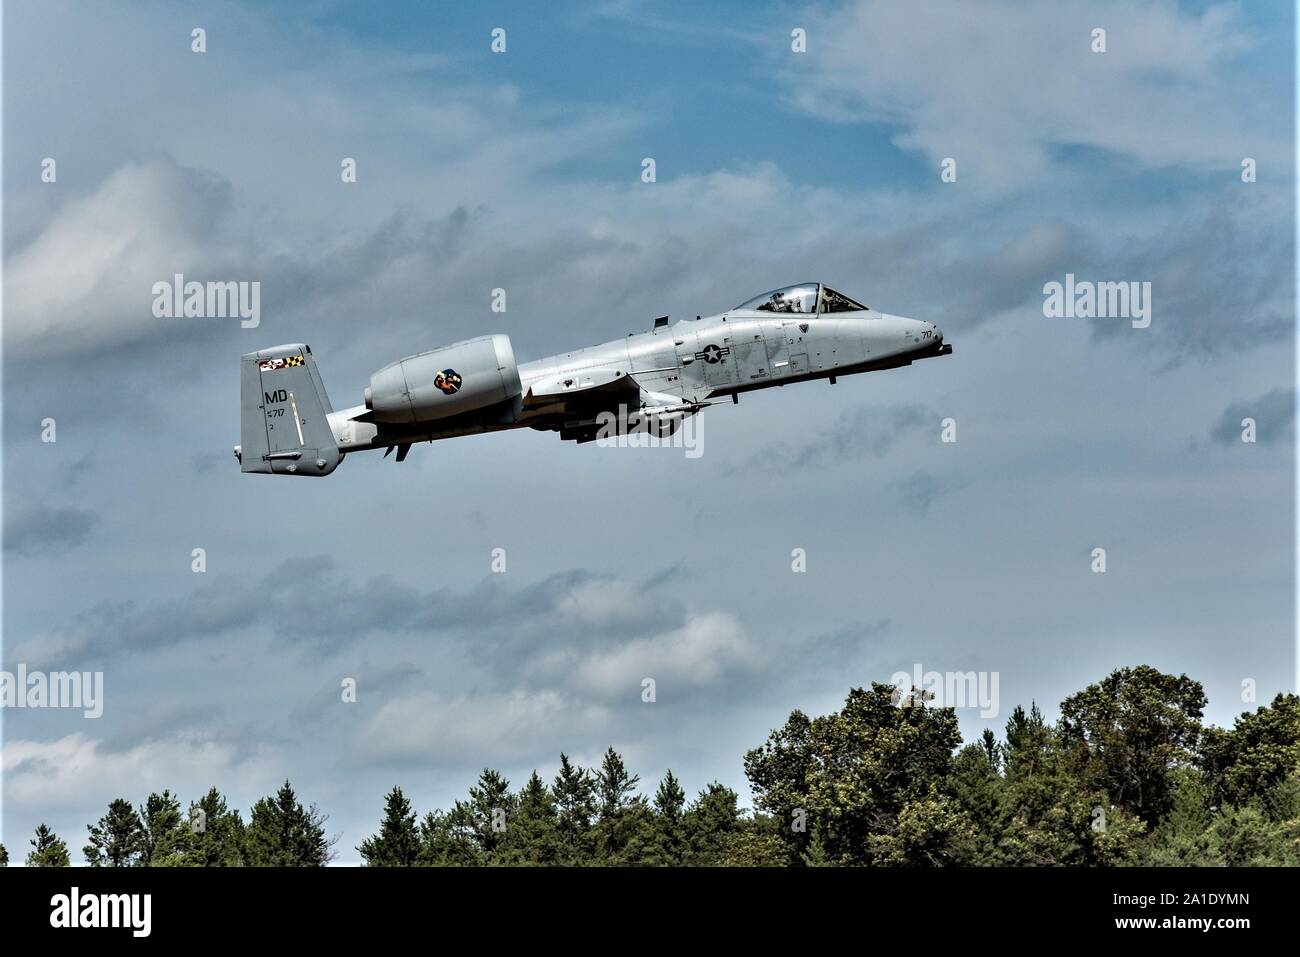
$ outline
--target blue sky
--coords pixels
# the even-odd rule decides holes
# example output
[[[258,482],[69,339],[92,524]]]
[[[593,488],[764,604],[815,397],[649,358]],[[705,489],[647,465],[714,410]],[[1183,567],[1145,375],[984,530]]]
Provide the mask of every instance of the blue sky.
[[[855,1],[814,5],[564,4],[540,17],[535,4],[173,5],[5,5],[4,664],[104,670],[108,701],[97,722],[54,711],[5,713],[2,839],[13,854],[44,819],[77,846],[109,800],[171,786],[187,800],[216,783],[243,809],[287,777],[331,814],[345,861],[376,821],[383,792],[400,783],[421,811],[455,800],[485,764],[521,781],[534,766],[551,775],[561,749],[589,764],[613,744],[649,784],[671,767],[693,791],[717,778],[747,794],[740,758],[795,708],[825,713],[853,687],[912,667],[999,672],[1002,712],[1035,699],[1046,709],[1116,667],[1144,662],[1203,681],[1213,722],[1231,722],[1249,678],[1263,701],[1294,684],[1294,30],[1290,6],[1255,4],[936,3],[918,20],[914,4]],[[941,362],[754,396],[705,416],[706,453],[575,448],[531,431],[414,448],[406,463],[355,455],[325,482],[268,482],[236,471],[238,355],[276,342],[310,342],[336,408],[355,403],[370,373],[396,357],[488,332],[509,333],[521,362],[647,328],[654,316],[718,312],[771,287],[817,278],[881,310],[939,321],[956,353]],[[174,275],[262,283],[262,325],[153,318],[151,284]],[[1153,283],[1153,324],[1043,318],[1043,284],[1065,277]],[[1242,415],[1259,419],[1259,443],[1234,439]],[[1089,52],[1090,29],[1107,28],[1108,52]],[[343,677],[358,679],[358,703],[339,702]],[[659,701],[640,702],[644,675],[657,676]],[[1095,546],[1109,550],[1105,576],[1088,570]],[[38,441],[44,417],[59,421],[58,443]],[[791,549],[807,549],[808,574],[791,574]],[[494,26],[507,29],[508,53],[488,51]],[[208,30],[208,53],[190,52],[192,27]],[[945,417],[958,420],[957,444],[937,441]],[[42,158],[58,159],[58,183],[40,182]],[[358,183],[340,182],[341,158],[357,159]],[[792,28],[808,30],[808,53],[790,52]],[[510,555],[505,576],[488,570],[495,547]],[[1242,157],[1258,161],[1258,182],[1240,181]],[[207,549],[208,572],[191,572],[192,548]],[[957,159],[957,182],[939,181],[943,158]],[[657,160],[657,183],[639,181],[645,156]],[[496,287],[510,295],[505,315],[488,308]],[[959,711],[968,739],[987,722]]]

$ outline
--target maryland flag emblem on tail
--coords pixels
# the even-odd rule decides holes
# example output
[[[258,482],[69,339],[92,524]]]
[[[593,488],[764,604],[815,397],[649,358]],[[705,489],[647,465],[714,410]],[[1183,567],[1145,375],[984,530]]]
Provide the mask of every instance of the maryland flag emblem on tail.
[[[270,371],[274,371],[290,367],[303,366],[305,361],[303,356],[301,354],[264,360],[259,363],[259,370],[265,372]]]

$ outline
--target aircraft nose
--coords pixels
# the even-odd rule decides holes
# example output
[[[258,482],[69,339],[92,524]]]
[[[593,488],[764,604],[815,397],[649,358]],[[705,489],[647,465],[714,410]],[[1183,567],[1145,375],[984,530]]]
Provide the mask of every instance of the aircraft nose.
[[[925,320],[912,320],[910,324],[910,334],[920,347],[927,348],[939,345],[943,342],[943,333],[936,324]]]

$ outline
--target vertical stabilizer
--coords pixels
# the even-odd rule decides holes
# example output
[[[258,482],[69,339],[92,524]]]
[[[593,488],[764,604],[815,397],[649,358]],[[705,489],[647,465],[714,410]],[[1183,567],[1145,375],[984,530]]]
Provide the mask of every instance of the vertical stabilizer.
[[[309,347],[304,344],[289,344],[266,349],[243,356],[241,360],[241,445],[235,450],[243,472],[317,476],[327,475],[335,469],[342,458],[328,422],[328,414],[332,409]]]

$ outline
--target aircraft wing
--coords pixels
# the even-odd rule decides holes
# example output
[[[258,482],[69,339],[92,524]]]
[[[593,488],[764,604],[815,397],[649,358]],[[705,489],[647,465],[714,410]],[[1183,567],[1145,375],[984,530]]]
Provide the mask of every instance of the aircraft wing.
[[[645,391],[630,373],[617,368],[598,368],[563,374],[531,383],[523,398],[523,414],[534,420],[533,428],[558,431],[562,439],[584,442],[596,439],[602,413],[653,413],[681,417],[692,414],[705,404],[684,403],[679,397]]]
[[[632,375],[621,369],[598,368],[562,374],[552,379],[543,379],[531,384],[524,396],[524,411],[544,411],[553,406],[575,410],[593,408],[599,410],[616,408],[620,401],[638,406],[639,402],[631,401],[640,396],[641,388]]]

